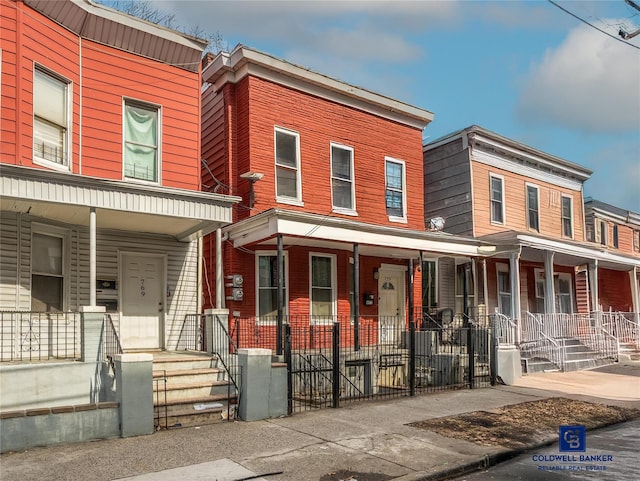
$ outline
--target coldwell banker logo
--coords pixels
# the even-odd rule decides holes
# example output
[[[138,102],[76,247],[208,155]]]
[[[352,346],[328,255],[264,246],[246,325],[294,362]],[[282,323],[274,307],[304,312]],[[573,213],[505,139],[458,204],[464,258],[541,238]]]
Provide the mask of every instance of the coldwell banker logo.
[[[559,452],[586,452],[586,427],[583,425],[575,425],[571,426],[561,425],[559,428]]]

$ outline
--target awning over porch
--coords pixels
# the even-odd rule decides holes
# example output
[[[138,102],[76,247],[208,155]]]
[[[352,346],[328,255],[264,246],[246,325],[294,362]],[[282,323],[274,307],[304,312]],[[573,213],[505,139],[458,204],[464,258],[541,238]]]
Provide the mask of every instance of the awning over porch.
[[[359,245],[360,255],[390,257],[404,259],[419,258],[421,253],[434,253],[453,256],[470,257],[485,256],[493,253],[494,248],[487,243],[468,238],[440,232],[419,231],[395,227],[372,225],[348,219],[279,209],[271,209],[262,213],[228,226],[224,230],[235,247],[253,246],[271,246],[277,244],[276,236],[282,235],[284,245],[310,246],[329,249],[344,250],[352,250],[354,243]]]
[[[233,196],[117,181],[4,164],[0,171],[1,210],[22,213],[63,223],[90,226],[90,210],[95,210],[98,228],[169,235],[180,241],[187,242],[207,234],[231,222],[232,218],[232,205],[241,199]]]

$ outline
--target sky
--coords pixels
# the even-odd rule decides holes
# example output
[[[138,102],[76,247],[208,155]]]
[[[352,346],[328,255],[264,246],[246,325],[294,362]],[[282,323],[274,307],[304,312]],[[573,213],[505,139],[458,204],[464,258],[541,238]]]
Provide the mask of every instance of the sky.
[[[640,12],[623,0],[593,1],[555,0],[558,5],[606,33],[585,24],[548,1],[321,1],[228,1],[150,0],[157,8],[175,15],[174,21],[186,30],[196,28],[211,33],[220,32],[228,50],[240,43],[330,76],[433,112],[435,117],[422,134],[426,142],[474,124],[594,171],[585,185],[584,195],[640,214],[640,35],[625,42],[617,35],[620,27],[630,33],[640,29]]]

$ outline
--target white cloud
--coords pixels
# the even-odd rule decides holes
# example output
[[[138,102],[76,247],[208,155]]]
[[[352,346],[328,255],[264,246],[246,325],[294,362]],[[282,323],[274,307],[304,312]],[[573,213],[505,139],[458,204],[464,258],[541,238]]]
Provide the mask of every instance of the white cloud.
[[[539,123],[552,123],[589,132],[609,132],[632,131],[640,129],[640,51],[613,39],[587,26],[582,25],[572,30],[561,45],[555,49],[547,51],[542,61],[532,67],[520,95],[518,113],[524,120]],[[615,24],[616,20],[610,20],[609,24]]]

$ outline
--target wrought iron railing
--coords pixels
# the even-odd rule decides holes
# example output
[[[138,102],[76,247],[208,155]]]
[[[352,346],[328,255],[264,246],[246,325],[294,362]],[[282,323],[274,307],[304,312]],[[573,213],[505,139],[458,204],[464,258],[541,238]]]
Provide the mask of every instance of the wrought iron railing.
[[[111,368],[115,373],[115,356],[123,353],[123,351],[119,337],[112,318],[110,314],[105,314],[104,318],[105,330],[105,337],[104,356]]]
[[[80,314],[76,312],[6,312],[0,312],[0,361],[19,362],[24,362],[54,360],[77,360],[81,358]]]
[[[505,315],[500,313],[494,313],[489,316],[495,333],[497,343],[500,345],[515,345],[517,340],[517,325],[512,319]]]
[[[183,321],[176,345],[176,350],[183,350],[206,351],[204,332],[205,326],[205,314],[186,314]]]
[[[600,316],[603,328],[604,328],[618,339],[619,343],[624,343],[633,344],[636,349],[640,349],[640,326],[635,320],[635,313],[608,312],[593,313]]]

